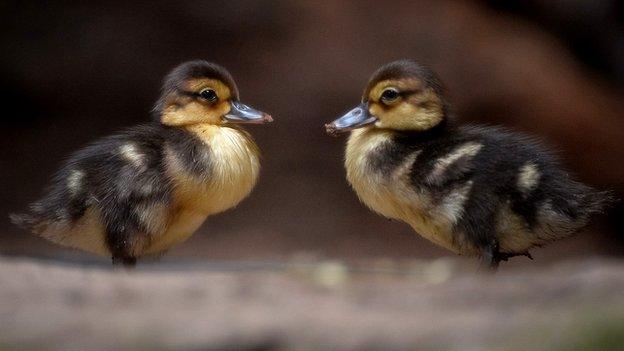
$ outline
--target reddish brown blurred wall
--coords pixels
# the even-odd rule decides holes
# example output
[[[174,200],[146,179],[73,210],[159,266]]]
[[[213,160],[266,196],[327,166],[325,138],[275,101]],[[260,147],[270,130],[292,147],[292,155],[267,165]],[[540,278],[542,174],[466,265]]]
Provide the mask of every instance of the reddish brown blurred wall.
[[[407,226],[377,217],[359,203],[344,179],[342,164],[344,139],[328,138],[321,126],[357,103],[369,74],[382,63],[399,58],[414,58],[436,69],[447,84],[460,121],[501,124],[541,136],[560,150],[565,162],[583,181],[624,194],[624,109],[621,71],[624,53],[622,46],[622,19],[609,10],[616,2],[596,1],[604,6],[569,19],[537,0],[510,6],[496,2],[437,1],[382,2],[240,1],[120,3],[103,1],[87,4],[2,2],[0,9],[2,23],[0,69],[4,125],[0,133],[0,253],[55,256],[73,255],[12,227],[4,214],[21,209],[36,198],[64,155],[93,139],[146,120],[164,74],[177,63],[198,57],[218,62],[231,70],[247,103],[271,112],[277,121],[271,126],[250,128],[264,153],[262,178],[252,196],[236,209],[210,219],[188,243],[172,250],[170,257],[185,256],[219,259],[264,259],[288,257],[302,252],[332,258],[429,257],[448,254],[414,235]],[[623,254],[621,206],[581,235],[537,255],[554,258],[594,253]],[[599,50],[583,50],[571,29],[561,24],[580,19],[612,25],[614,31],[594,31],[596,43],[607,42],[615,30],[615,44]]]

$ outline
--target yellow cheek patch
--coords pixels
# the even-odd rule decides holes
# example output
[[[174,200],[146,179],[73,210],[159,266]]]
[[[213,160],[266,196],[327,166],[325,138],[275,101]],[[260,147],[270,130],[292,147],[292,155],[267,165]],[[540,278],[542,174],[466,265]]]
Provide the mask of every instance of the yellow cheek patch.
[[[441,100],[433,90],[429,89],[421,93],[417,93],[412,97],[407,100],[401,100],[395,105],[383,108],[379,103],[371,103],[368,111],[380,120],[376,123],[376,127],[400,130],[410,130],[421,131],[429,129],[441,122],[444,117]]]
[[[161,119],[161,122],[166,125],[175,126],[202,122],[206,117],[207,107],[196,101],[185,98],[183,99],[187,101],[182,102],[178,101],[177,104],[167,106],[163,112]]]
[[[413,105],[408,103],[402,103],[394,109],[388,112],[381,120],[383,124],[387,125],[387,127],[399,130],[412,130],[423,131],[432,128],[442,121],[443,117],[442,113],[436,113],[429,110],[420,109]]]
[[[230,105],[229,101],[222,101],[216,104],[203,103],[199,101],[185,98],[185,102],[169,106],[165,109],[161,118],[161,122],[166,125],[175,126],[194,124],[201,123],[218,124],[222,123],[222,117],[230,111]]]
[[[413,102],[417,104],[426,103],[428,104],[427,108],[433,109],[437,109],[442,110],[442,101],[435,91],[432,89],[428,89],[423,92],[415,96]]]
[[[369,106],[369,113],[372,115],[377,117],[377,118],[384,113],[384,109],[380,104],[376,103],[370,103]]]
[[[161,119],[162,123],[166,125],[175,126],[201,123],[220,124],[222,121],[222,117],[230,111],[230,103],[231,93],[229,88],[219,80],[209,79],[191,79],[186,82],[184,88],[186,91],[199,93],[201,91],[208,88],[215,90],[219,99],[216,104],[201,100],[201,99],[178,95],[170,97]]]

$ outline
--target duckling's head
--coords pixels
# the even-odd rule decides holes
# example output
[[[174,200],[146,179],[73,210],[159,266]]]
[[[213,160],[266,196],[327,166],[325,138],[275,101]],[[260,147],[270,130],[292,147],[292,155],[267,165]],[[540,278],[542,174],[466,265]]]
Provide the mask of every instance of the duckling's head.
[[[238,89],[230,73],[224,68],[216,64],[201,60],[185,62],[173,69],[164,80],[161,96],[154,109],[155,116],[160,123],[171,126],[187,126],[201,123],[217,125],[228,123],[253,123],[258,124],[272,121],[271,116],[263,112],[254,109],[240,102]]]
[[[334,134],[364,127],[416,132],[429,130],[446,122],[448,107],[444,95],[444,90],[435,73],[411,60],[401,60],[389,63],[379,68],[371,77],[364,91],[361,104],[338,119],[326,125],[326,129],[329,134]]]

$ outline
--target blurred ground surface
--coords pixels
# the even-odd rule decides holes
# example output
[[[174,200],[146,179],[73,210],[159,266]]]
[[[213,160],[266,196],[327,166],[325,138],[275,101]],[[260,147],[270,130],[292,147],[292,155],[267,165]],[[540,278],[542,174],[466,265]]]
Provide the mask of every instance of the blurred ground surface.
[[[504,267],[497,275],[477,274],[472,261],[439,259],[431,261],[379,262],[347,267],[337,262],[311,263],[212,262],[143,264],[134,272],[114,271],[105,265],[80,266],[74,263],[3,257],[0,263],[0,350],[335,350],[499,350],[547,349],[552,350],[617,350],[624,342],[624,261],[604,258],[589,258],[520,270]]]
[[[263,152],[262,173],[255,191],[236,209],[211,218],[186,244],[173,248],[169,256],[227,260],[286,259],[301,252],[329,259],[390,257],[400,259],[439,257],[447,253],[417,237],[407,225],[387,221],[360,204],[346,182],[343,161],[345,138],[329,138],[322,126],[356,105],[369,75],[382,63],[401,58],[415,59],[434,68],[447,85],[459,122],[496,124],[534,134],[559,150],[565,166],[583,181],[624,198],[624,106],[624,21],[621,1],[609,0],[454,1],[448,0],[394,1],[385,5],[376,0],[342,1],[296,1],[282,0],[186,2],[175,1],[125,2],[105,0],[94,2],[35,2],[6,0],[0,3],[0,100],[6,117],[0,136],[0,254],[63,257],[67,252],[25,233],[9,223],[7,213],[22,210],[42,193],[44,186],[66,155],[92,140],[150,119],[149,112],[158,95],[162,78],[171,68],[185,60],[200,58],[214,61],[226,66],[237,80],[243,101],[273,114],[274,124],[249,128]],[[620,205],[580,236],[540,251],[542,257],[571,259],[580,255],[624,255],[624,206]]]

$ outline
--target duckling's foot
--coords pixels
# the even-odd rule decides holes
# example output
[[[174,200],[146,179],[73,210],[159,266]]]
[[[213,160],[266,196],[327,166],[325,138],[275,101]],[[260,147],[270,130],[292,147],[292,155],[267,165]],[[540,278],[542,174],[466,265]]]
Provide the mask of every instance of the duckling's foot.
[[[136,257],[125,257],[113,256],[112,258],[112,262],[113,266],[116,266],[123,265],[124,268],[134,268],[136,264],[137,261]]]
[[[479,271],[488,271],[493,273],[497,271],[499,264],[501,260],[507,260],[500,254],[499,249],[498,242],[494,242],[486,247],[483,251],[481,258],[481,262],[479,266]]]
[[[506,261],[510,258],[518,256],[525,256],[530,259],[533,260],[533,258],[531,254],[527,251],[528,252],[516,253],[499,253],[501,260]]]

